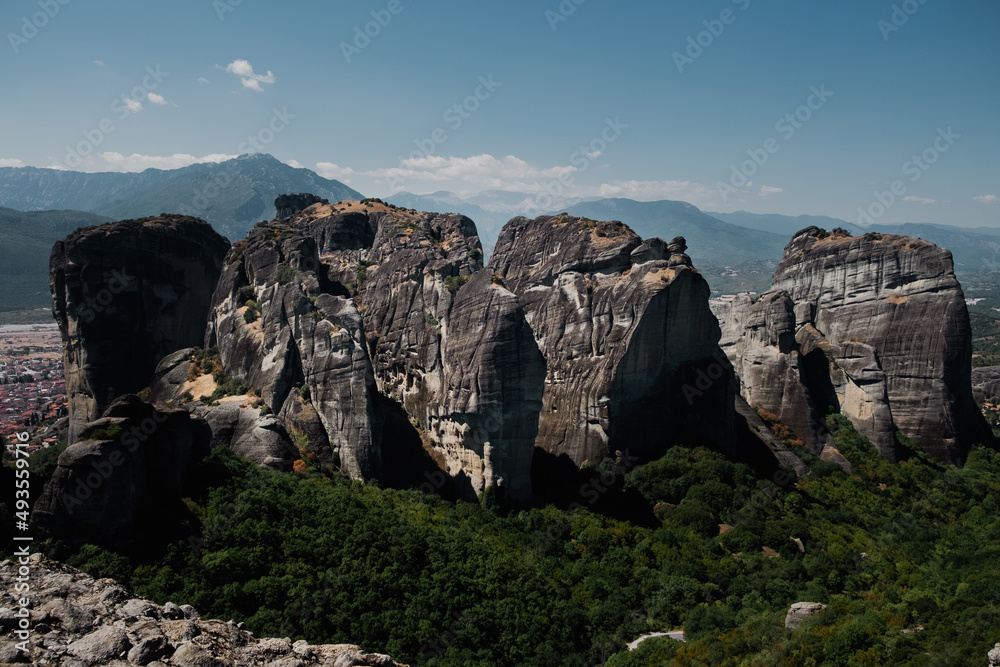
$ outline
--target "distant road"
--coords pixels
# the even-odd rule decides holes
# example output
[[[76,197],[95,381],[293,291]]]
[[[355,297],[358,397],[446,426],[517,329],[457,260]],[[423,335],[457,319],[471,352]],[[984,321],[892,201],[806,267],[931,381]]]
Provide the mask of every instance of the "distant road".
[[[635,650],[639,644],[647,639],[666,636],[677,641],[685,642],[684,631],[671,631],[669,632],[659,632],[643,635],[632,642],[628,644],[628,650]]]

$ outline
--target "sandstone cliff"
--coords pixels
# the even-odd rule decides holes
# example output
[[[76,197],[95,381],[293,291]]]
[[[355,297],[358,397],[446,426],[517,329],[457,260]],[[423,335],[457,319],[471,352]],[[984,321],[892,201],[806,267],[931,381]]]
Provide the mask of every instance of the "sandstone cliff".
[[[212,301],[206,346],[217,346],[226,375],[245,379],[275,415],[297,415],[306,397],[312,403],[332,449],[346,473],[357,479],[378,479],[381,475],[381,416],[377,406],[375,382],[365,344],[364,325],[353,301],[345,295],[342,287],[331,282],[319,260],[317,243],[297,226],[282,221],[256,227],[230,251]]]
[[[365,653],[355,645],[311,645],[304,641],[291,642],[288,638],[258,638],[232,621],[202,619],[194,607],[168,602],[161,606],[135,596],[111,579],[94,579],[85,573],[34,553],[23,563],[7,560],[0,563],[0,664],[71,665],[86,667],[110,665],[199,666],[290,667],[312,665],[328,667],[404,667],[386,655]],[[17,625],[18,596],[13,593],[20,565],[26,565],[31,573],[30,637],[26,642],[27,653],[17,647],[22,640],[13,632]]]
[[[643,458],[659,455],[667,445],[681,442],[710,444],[731,452],[734,419],[731,368],[719,351],[720,329],[708,306],[709,285],[691,265],[683,238],[675,239],[669,246],[656,238],[645,242],[620,222],[602,222],[565,216],[511,219],[500,236],[489,267],[518,297],[547,367],[536,446],[558,460],[565,458],[578,467],[587,461],[596,462],[621,450]]]
[[[904,236],[869,234],[856,238],[839,229],[830,233],[812,226],[797,233],[787,247],[769,291],[752,302],[748,296],[739,297],[721,313],[725,331],[723,344],[741,380],[741,393],[749,403],[777,415],[812,449],[819,453],[828,442],[823,419],[830,409],[844,413],[887,459],[894,460],[900,455],[895,436],[897,430],[939,461],[961,464],[970,445],[994,441],[973,400],[971,389],[971,334],[964,296],[953,271],[951,253],[932,244]]]
[[[207,345],[218,345],[226,373],[247,379],[280,418],[287,422],[303,412],[294,385],[303,384],[345,471],[354,478],[380,478],[382,413],[390,415],[391,439],[406,439],[406,430],[439,468],[450,472],[461,494],[471,499],[492,485],[519,503],[530,499],[530,470],[544,369],[517,298],[480,269],[482,253],[473,222],[464,216],[421,213],[389,206],[375,200],[329,204],[297,197],[275,202],[281,218],[256,228],[233,248],[214,298]],[[392,402],[403,408],[408,419],[396,420]]]
[[[81,229],[53,246],[50,263],[53,312],[63,339],[67,397],[70,411],[69,442],[75,442],[83,424],[96,419],[117,396],[145,388],[159,360],[170,352],[201,343],[213,288],[219,276],[229,243],[202,220],[166,214],[159,217],[113,223]]]

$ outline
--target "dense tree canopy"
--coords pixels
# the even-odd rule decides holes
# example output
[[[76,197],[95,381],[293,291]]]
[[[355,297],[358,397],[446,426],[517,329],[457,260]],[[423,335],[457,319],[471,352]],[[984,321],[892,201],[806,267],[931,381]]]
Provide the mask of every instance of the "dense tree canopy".
[[[595,485],[581,490],[580,509],[569,511],[548,507],[509,512],[407,491],[383,489],[314,473],[280,473],[263,470],[220,449],[205,462],[203,491],[178,509],[178,529],[156,550],[123,555],[90,545],[71,553],[54,542],[47,550],[96,576],[112,576],[154,601],[192,604],[207,616],[243,621],[258,636],[287,636],[315,642],[348,642],[420,665],[644,666],[649,665],[963,665],[980,663],[1000,634],[1000,519],[1000,455],[984,449],[973,450],[964,469],[942,466],[915,454],[899,464],[887,463],[843,418],[833,417],[837,446],[853,465],[851,474],[807,456],[814,473],[797,479],[786,471],[768,480],[708,449],[675,447],[657,461],[629,470],[606,460],[588,472],[604,482],[599,503],[590,501]],[[796,601],[822,602],[829,608],[792,631],[784,629],[785,611]],[[684,627],[687,643],[650,639],[629,653],[624,645],[642,634]],[[615,519],[594,510],[616,506]]]

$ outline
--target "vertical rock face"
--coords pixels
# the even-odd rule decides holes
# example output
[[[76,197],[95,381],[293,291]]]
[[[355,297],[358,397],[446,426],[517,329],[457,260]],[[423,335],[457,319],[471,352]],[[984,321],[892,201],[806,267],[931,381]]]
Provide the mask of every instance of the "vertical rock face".
[[[778,415],[815,451],[827,443],[823,417],[830,408],[842,412],[892,461],[899,455],[894,434],[897,429],[926,452],[945,463],[962,463],[970,444],[994,442],[971,394],[971,332],[964,296],[953,271],[951,253],[932,244],[905,236],[870,234],[856,238],[839,229],[829,233],[812,226],[797,233],[785,251],[770,290],[755,302],[741,296],[722,314],[726,331],[723,343],[741,378],[741,392],[748,402]]]
[[[280,416],[298,415],[304,398],[308,397],[344,470],[355,479],[378,479],[381,475],[381,415],[377,408],[375,382],[367,353],[362,320],[353,301],[345,297],[343,286],[330,282],[319,260],[316,242],[291,223],[278,222],[255,227],[230,253],[213,298],[206,346],[217,346],[227,375],[243,378],[256,389],[272,411]]]
[[[70,415],[69,440],[74,443],[82,425],[97,418],[117,396],[146,387],[159,359],[175,350],[200,343],[212,293],[229,243],[206,223],[195,218],[169,215],[141,220],[118,222],[80,230],[54,246],[50,261],[53,312],[63,339],[66,382]]]
[[[626,449],[645,458],[661,453],[668,442],[698,442],[729,448],[733,439],[733,390],[730,365],[718,349],[720,329],[708,306],[709,286],[691,266],[682,237],[666,244],[656,238],[645,242],[620,222],[601,222],[565,216],[512,219],[502,231],[489,267],[518,296],[547,367],[536,446],[557,459],[567,457],[576,467]]]
[[[315,203],[297,210],[294,202],[280,201],[279,212],[292,211],[289,216],[258,227],[233,248],[214,298],[207,345],[217,344],[227,374],[245,378],[286,424],[303,413],[295,386],[303,384],[346,473],[359,479],[379,478],[382,468],[380,395],[401,406],[411,421],[404,427],[418,433],[426,451],[442,469],[450,471],[462,495],[473,498],[492,485],[519,503],[530,499],[530,467],[545,368],[516,296],[480,270],[482,253],[473,221],[462,216],[419,213],[368,200],[363,202]]]
[[[544,371],[542,359],[528,328],[517,297],[480,270],[482,253],[474,223],[464,216],[411,213],[371,203],[370,226],[377,230],[370,249],[365,254],[364,278],[358,289],[376,376],[381,393],[401,405],[414,420],[432,454],[443,468],[452,472],[461,494],[473,498],[491,485],[517,502],[526,502],[531,496],[530,471]]]

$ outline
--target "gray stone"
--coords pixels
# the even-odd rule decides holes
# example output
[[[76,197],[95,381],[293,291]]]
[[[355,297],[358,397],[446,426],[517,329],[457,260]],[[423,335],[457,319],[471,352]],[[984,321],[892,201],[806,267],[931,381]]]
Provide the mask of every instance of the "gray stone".
[[[134,598],[129,600],[120,607],[118,611],[119,616],[125,618],[158,618],[160,615],[157,606],[143,599]]]
[[[185,618],[185,614],[181,608],[172,602],[168,602],[162,606],[162,614],[164,618],[175,620]]]
[[[895,434],[897,429],[933,457],[945,463],[961,464],[973,443],[994,444],[994,439],[975,403],[971,390],[971,331],[964,296],[954,273],[951,253],[932,244],[905,236],[873,235],[853,237],[836,229],[832,235],[812,226],[797,233],[786,248],[770,290],[755,301],[744,294],[719,311],[724,331],[722,344],[740,379],[740,392],[748,403],[775,415],[814,453],[836,458],[824,419],[830,408],[848,417],[860,433],[869,438],[885,458],[895,461],[899,455]]]
[[[44,605],[41,609],[57,620],[63,631],[76,633],[88,630],[94,625],[95,615],[92,611],[63,600],[55,600]]]
[[[184,667],[216,667],[217,661],[209,651],[193,643],[185,643],[177,648],[170,659],[173,664],[180,665]]]
[[[28,662],[28,657],[21,650],[17,649],[13,644],[0,646],[0,664]]]
[[[825,604],[809,602],[798,602],[791,605],[786,615],[785,624],[785,628],[795,630],[807,618],[821,613],[827,608]]]
[[[130,650],[127,657],[129,662],[138,665],[146,665],[164,656],[169,653],[169,646],[166,637],[161,635],[157,636],[148,637],[142,640]]]
[[[200,616],[196,609],[190,605],[180,605],[180,608],[183,614],[185,619],[192,620],[199,620]]]
[[[208,451],[207,426],[182,410],[159,410],[132,395],[125,395],[114,401],[107,409],[103,418],[80,427],[82,437],[113,429],[120,432],[111,439],[86,439],[72,444],[61,454],[51,480],[34,507],[32,521],[38,536],[54,537],[72,544],[93,543],[125,548],[131,545],[142,526],[168,500],[182,497],[195,467]],[[109,593],[108,603],[117,604],[118,593]],[[139,447],[136,432],[143,436],[143,446]]]
[[[90,664],[106,664],[113,659],[121,657],[132,647],[125,630],[112,626],[107,626],[94,631],[70,644],[67,649],[82,660]]]
[[[710,445],[732,451],[734,383],[730,364],[719,350],[720,326],[708,307],[709,285],[692,267],[638,255],[643,263],[633,263],[633,253],[645,243],[621,222],[601,222],[564,216],[544,216],[536,219],[514,218],[502,230],[489,266],[518,297],[547,367],[536,444],[555,462],[567,461],[578,467],[588,461],[597,462],[619,450],[641,459],[656,457],[677,441]],[[687,247],[681,237],[667,245],[672,257]],[[697,388],[699,373],[708,374],[702,388]]]

